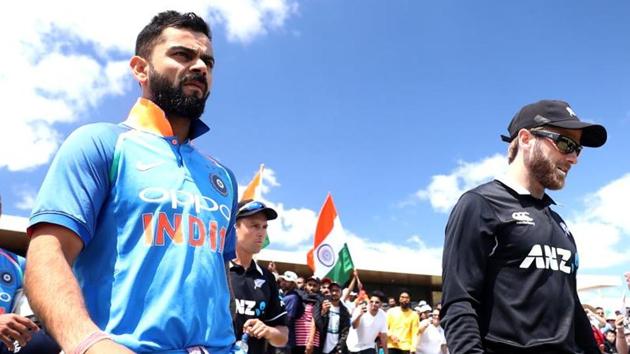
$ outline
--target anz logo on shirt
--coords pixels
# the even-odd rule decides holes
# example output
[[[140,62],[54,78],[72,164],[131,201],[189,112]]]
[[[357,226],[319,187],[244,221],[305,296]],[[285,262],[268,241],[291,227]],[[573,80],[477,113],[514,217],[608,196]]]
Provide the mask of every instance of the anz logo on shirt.
[[[236,309],[236,313],[243,315],[250,316],[254,316],[259,317],[263,312],[266,307],[266,301],[261,301],[257,309],[256,306],[256,301],[250,300],[239,299],[235,299]]]
[[[572,255],[571,251],[557,247],[535,244],[531,249],[527,257],[522,262],[519,267],[525,269],[527,269],[534,265],[536,269],[546,269],[563,272],[571,275],[573,267],[568,263]]]

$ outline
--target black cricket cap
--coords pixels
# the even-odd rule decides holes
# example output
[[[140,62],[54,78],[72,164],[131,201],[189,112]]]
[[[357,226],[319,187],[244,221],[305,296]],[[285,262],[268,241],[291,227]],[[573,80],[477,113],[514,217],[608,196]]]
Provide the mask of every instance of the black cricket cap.
[[[513,117],[508,127],[509,136],[501,135],[502,140],[506,142],[511,142],[517,135],[521,129],[530,129],[545,126],[549,126],[570,129],[582,129],[582,134],[580,144],[589,147],[600,147],[607,141],[607,130],[601,125],[582,122],[571,108],[567,102],[556,100],[542,100],[525,106]]]
[[[259,201],[248,199],[250,200],[245,200],[238,203],[238,212],[236,217],[238,221],[239,218],[250,216],[259,213],[264,213],[268,220],[272,220],[277,218],[278,216],[277,212],[273,209],[267,206],[263,203]]]

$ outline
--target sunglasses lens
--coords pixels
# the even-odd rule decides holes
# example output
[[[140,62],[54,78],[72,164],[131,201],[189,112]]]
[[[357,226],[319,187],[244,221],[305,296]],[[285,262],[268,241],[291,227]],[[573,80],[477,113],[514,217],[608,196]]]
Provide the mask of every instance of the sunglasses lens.
[[[556,145],[561,152],[565,154],[569,154],[573,152],[577,152],[578,156],[581,150],[581,146],[580,146],[569,138],[563,136],[559,136],[556,142]]]

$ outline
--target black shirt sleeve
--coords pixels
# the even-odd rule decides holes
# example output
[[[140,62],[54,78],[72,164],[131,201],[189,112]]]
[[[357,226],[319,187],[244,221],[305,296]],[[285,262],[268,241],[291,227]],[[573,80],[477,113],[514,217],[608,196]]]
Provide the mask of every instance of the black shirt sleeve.
[[[467,192],[460,199],[454,208],[449,218],[445,232],[445,242],[443,254],[443,304],[442,313],[446,339],[450,352],[459,354],[474,353],[484,353],[479,324],[480,307],[483,297],[486,270],[488,258],[496,244],[493,229],[497,225],[498,220],[494,211],[483,197],[473,192]]]

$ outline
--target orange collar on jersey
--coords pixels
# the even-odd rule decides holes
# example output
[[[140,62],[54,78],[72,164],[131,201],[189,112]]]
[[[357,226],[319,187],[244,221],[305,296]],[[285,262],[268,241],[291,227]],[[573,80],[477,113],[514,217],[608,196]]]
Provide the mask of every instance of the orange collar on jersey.
[[[162,109],[150,100],[144,98],[140,98],[132,108],[127,119],[124,123],[129,126],[135,129],[148,132],[165,137],[170,137],[174,136],[172,128]],[[209,131],[209,127],[199,119],[192,120],[189,135],[189,139],[194,139],[203,134]]]

